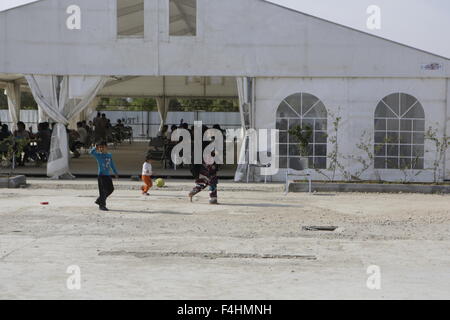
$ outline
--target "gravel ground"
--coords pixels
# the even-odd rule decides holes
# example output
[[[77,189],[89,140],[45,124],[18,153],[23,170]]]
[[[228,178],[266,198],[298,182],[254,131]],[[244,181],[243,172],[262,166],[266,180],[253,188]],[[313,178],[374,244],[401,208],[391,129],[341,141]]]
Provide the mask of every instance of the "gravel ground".
[[[450,196],[410,194],[291,194],[284,196],[270,184],[265,191],[259,184],[257,192],[247,185],[241,192],[238,184],[225,184],[219,195],[221,204],[217,206],[207,205],[207,193],[199,195],[193,203],[189,203],[184,190],[191,185],[186,182],[168,182],[168,188],[154,191],[147,199],[135,191],[119,187],[109,201],[110,212],[101,212],[93,205],[96,195],[94,180],[84,182],[86,187],[68,188],[3,190],[0,194],[0,299],[80,299],[84,298],[113,299],[429,299],[450,299]],[[81,273],[81,290],[72,290],[67,287],[67,279],[72,275],[66,272],[69,266],[78,266]],[[373,265],[380,267],[381,288],[375,291],[368,288],[368,267]],[[304,231],[303,226],[337,226],[335,231]],[[50,205],[39,205],[47,200]]]

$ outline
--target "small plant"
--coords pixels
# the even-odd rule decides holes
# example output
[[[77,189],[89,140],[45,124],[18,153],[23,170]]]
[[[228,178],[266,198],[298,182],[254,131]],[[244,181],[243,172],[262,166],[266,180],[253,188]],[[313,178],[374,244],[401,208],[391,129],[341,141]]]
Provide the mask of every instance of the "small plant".
[[[373,168],[375,160],[375,156],[374,151],[377,152],[382,148],[379,146],[374,147],[372,135],[365,130],[361,136],[360,142],[356,146],[359,151],[365,155],[359,155],[357,156],[353,155],[344,158],[355,161],[362,166],[352,174],[350,174],[350,179],[360,181],[363,174],[369,169]]]
[[[12,136],[0,141],[0,158],[2,167],[11,167],[11,174],[14,169],[13,161],[21,156],[29,142],[29,140],[25,139],[21,139],[17,140]]]
[[[411,161],[411,163],[401,164],[400,167],[400,171],[402,172],[403,176],[403,183],[410,183],[415,177],[419,176],[422,172],[423,171],[418,171],[414,168],[417,168],[420,160],[420,156],[415,156]]]
[[[332,122],[333,126],[333,135],[329,138],[329,142],[333,145],[332,151],[328,155],[330,159],[330,170],[332,171],[332,175],[330,179],[331,181],[335,181],[336,173],[337,169],[340,168],[342,169],[343,167],[339,162],[339,134],[340,124],[342,120],[342,118],[339,114],[337,115],[330,111],[329,112],[329,113],[333,120]],[[339,107],[338,112],[339,113],[340,112],[340,108]]]
[[[289,134],[294,137],[298,140],[298,144],[301,158],[302,157],[308,157],[309,155],[309,149],[308,151],[309,144],[313,135],[313,130],[311,126],[307,125],[303,127],[299,125],[293,127],[289,130]]]
[[[344,179],[349,180],[351,176],[349,172],[346,170],[344,165],[339,160],[342,156],[339,150],[339,132],[341,124],[342,118],[339,114],[340,114],[340,108],[338,108],[337,114],[333,113],[332,111],[328,110],[327,111],[332,121],[333,128],[332,131],[333,132],[331,136],[327,136],[329,145],[332,145],[332,150],[326,155],[329,160],[329,166],[327,170],[321,170],[316,168],[315,171],[326,178],[331,182],[335,181],[337,171],[339,170],[344,178]]]
[[[299,153],[302,169],[309,168],[309,144],[312,138],[314,133],[312,127],[308,125],[303,126],[298,125],[293,127],[289,130],[289,134],[293,137],[298,141]]]
[[[340,115],[340,108],[338,108],[337,114],[330,111],[327,111],[332,119],[333,130],[333,134],[328,137],[328,142],[333,146],[331,151],[328,155],[330,162],[328,170],[331,172],[331,176],[328,176],[324,171],[320,170],[315,170],[319,173],[326,177],[331,181],[335,181],[337,171],[339,171],[344,179],[348,181],[352,179],[352,175],[340,161],[340,159],[345,158],[340,152],[339,145],[339,133],[341,125],[342,119]]]
[[[441,167],[445,157],[445,155],[450,145],[450,137],[445,134],[441,137],[438,136],[436,129],[429,127],[429,128],[425,135],[425,139],[430,141],[434,144],[435,152],[435,159],[433,163],[434,183],[438,183],[442,175],[443,175]]]

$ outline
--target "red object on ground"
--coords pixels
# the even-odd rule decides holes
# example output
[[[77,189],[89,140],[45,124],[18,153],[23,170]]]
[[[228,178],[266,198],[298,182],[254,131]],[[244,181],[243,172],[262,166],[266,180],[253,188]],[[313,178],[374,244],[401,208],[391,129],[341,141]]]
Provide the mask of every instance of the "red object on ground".
[[[44,205],[48,205],[50,203],[46,202],[42,202],[39,204]]]

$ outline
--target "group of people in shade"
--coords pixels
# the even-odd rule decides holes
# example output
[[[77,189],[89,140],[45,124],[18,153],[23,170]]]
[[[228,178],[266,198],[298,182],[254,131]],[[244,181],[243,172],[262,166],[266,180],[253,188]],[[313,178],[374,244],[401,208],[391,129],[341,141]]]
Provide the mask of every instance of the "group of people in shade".
[[[114,189],[113,181],[111,175],[113,173],[118,180],[119,175],[111,153],[108,152],[107,142],[101,141],[95,147],[90,150],[90,154],[96,159],[98,167],[98,182],[99,196],[95,202],[101,211],[108,211],[106,204],[107,198],[113,193]],[[219,165],[214,162],[214,154],[211,154],[209,158],[203,160],[201,164],[194,164],[189,167],[195,181],[195,185],[188,195],[191,202],[193,201],[193,197],[207,188],[209,188],[209,204],[218,204],[218,199],[217,188],[219,181],[218,177]],[[153,186],[153,182],[152,178],[154,173],[152,163],[153,161],[151,155],[147,155],[142,166],[141,178],[143,182],[141,189],[142,195],[149,196],[149,191]],[[189,131],[193,138],[194,132],[193,127],[182,121],[180,125],[172,125],[170,130],[166,124],[158,134],[158,137],[169,142],[173,143],[171,135],[179,128],[185,129]],[[221,129],[219,125],[216,125],[212,128],[219,130],[225,135],[225,131]],[[203,126],[202,131],[203,134],[210,128]],[[203,149],[208,145],[204,143]]]
[[[23,166],[30,161],[43,163],[47,162],[50,151],[51,139],[55,123],[43,122],[38,124],[36,133],[31,126],[27,129],[24,122],[20,121],[17,124],[17,129],[11,132],[8,125],[0,122],[0,158],[6,157],[8,153],[8,146],[13,146],[17,152],[15,152],[15,159],[18,166]],[[76,158],[81,157],[80,148],[89,148],[99,142],[116,142],[120,143],[128,135],[129,127],[127,129],[120,118],[114,126],[105,114],[100,114],[92,121],[81,121],[77,123],[75,129],[71,129],[67,126],[68,145],[73,157]]]
[[[168,125],[164,125],[160,131],[158,133],[157,137],[160,137],[169,141],[171,141],[172,134],[178,129],[184,129],[188,131],[191,135],[192,141],[193,139],[194,131],[194,127],[192,124],[191,126],[182,119],[180,124],[179,125],[175,125],[175,124],[170,126],[170,131]],[[212,125],[212,129],[216,129],[220,131],[221,131],[225,138],[226,131],[218,124]],[[202,132],[204,133],[209,129],[210,129],[208,126],[204,125],[202,127]]]
[[[127,132],[132,129],[124,125],[124,120],[119,119],[115,125],[112,125],[111,120],[105,116],[106,114],[98,112],[96,116],[91,123],[92,127],[95,127],[94,131],[93,140],[95,143],[104,142],[121,142],[126,136],[125,132]]]
[[[27,130],[24,122],[20,121],[16,124],[17,129],[11,132],[7,124],[2,124],[0,120],[1,129],[0,132],[0,146],[1,144],[0,159],[8,156],[9,147],[12,147],[14,152],[12,157],[14,157],[18,166],[23,166],[31,159],[34,161],[40,160],[47,161],[48,156],[50,149],[52,130],[49,123],[39,123],[37,132],[33,132],[31,127]]]

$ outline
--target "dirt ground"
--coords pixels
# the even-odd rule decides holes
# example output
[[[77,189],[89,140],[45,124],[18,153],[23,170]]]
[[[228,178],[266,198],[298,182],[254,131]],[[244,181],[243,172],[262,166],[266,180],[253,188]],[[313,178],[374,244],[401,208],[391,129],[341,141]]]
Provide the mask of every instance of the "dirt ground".
[[[450,299],[450,196],[406,194],[291,194],[285,196],[272,185],[258,186],[258,192],[243,184],[223,183],[219,194],[221,205],[209,206],[207,192],[189,203],[186,192],[191,186],[189,182],[169,181],[167,188],[153,191],[151,197],[145,198],[136,191],[119,187],[109,201],[110,212],[100,212],[93,203],[96,196],[95,184],[95,180],[82,182],[77,188],[39,188],[37,180],[31,188],[15,190],[0,189],[0,299],[294,299]],[[379,267],[381,288],[377,289],[367,285],[368,279],[375,279],[366,271],[374,265]],[[79,267],[81,286],[78,290],[66,285],[74,274],[70,266]],[[337,231],[304,231],[303,226],[337,226]],[[45,200],[50,205],[40,205]]]

